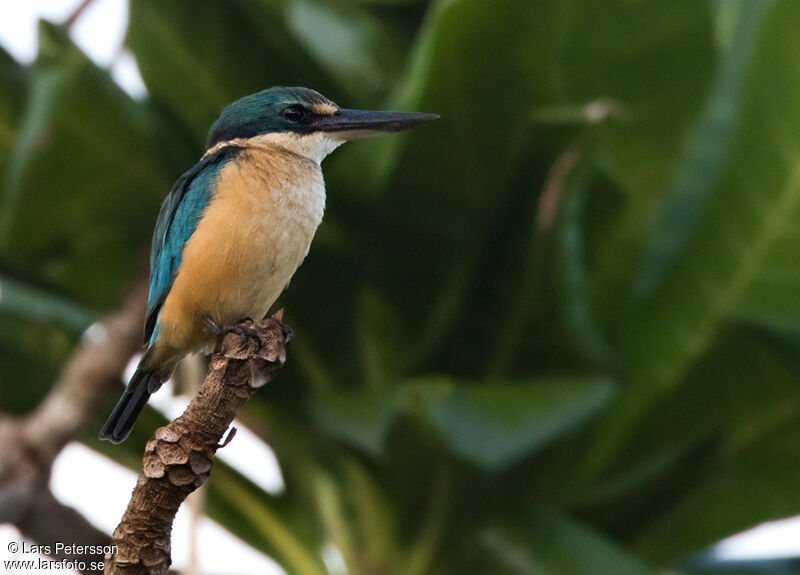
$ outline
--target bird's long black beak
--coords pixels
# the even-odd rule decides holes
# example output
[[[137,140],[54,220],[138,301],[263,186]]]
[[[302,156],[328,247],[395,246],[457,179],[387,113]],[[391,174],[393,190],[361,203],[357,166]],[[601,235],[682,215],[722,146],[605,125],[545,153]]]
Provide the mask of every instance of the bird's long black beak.
[[[382,111],[347,109],[340,109],[335,113],[319,120],[318,129],[328,133],[333,138],[343,140],[349,140],[373,137],[383,133],[404,131],[426,121],[434,120],[439,118],[437,114],[423,113],[391,112]]]

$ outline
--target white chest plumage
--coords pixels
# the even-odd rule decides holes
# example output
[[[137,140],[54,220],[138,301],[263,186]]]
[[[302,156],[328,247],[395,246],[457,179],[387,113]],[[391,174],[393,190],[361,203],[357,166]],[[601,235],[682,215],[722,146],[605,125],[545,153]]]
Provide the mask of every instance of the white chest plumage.
[[[250,182],[240,182],[237,194],[247,194],[248,198],[240,200],[249,204],[249,213],[240,220],[242,239],[250,253],[239,260],[239,264],[251,268],[252,275],[244,281],[251,286],[243,286],[242,290],[251,294],[245,297],[252,297],[255,315],[263,316],[281,293],[307,254],[316,231],[322,220],[325,206],[325,189],[321,169],[316,162],[287,155],[279,161],[270,161],[270,178],[263,178],[265,165],[257,159],[245,159],[240,167],[243,178]],[[259,152],[250,152],[251,157]]]

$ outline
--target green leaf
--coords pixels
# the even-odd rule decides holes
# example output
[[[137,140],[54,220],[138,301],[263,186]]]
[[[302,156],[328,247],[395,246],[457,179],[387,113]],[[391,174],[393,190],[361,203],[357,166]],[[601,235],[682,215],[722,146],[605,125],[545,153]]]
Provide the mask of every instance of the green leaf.
[[[375,457],[381,455],[384,438],[398,409],[396,390],[377,389],[375,390],[343,391],[332,391],[319,393],[313,398],[312,406],[316,420],[327,432]]]
[[[354,144],[335,159],[330,180],[330,192],[356,190],[358,201],[369,206],[369,218],[356,211],[347,228],[373,244],[374,257],[359,261],[399,317],[405,318],[405,335],[414,333],[415,348],[405,359],[406,364],[420,364],[440,347],[464,305],[497,211],[512,191],[507,185],[519,164],[528,127],[513,114],[497,114],[498,110],[520,109],[542,92],[538,65],[545,61],[543,45],[549,37],[550,7],[539,11],[533,4],[521,0],[499,3],[480,0],[462,0],[432,3],[413,51],[405,82],[398,86],[387,107],[440,113],[442,119],[404,135],[388,137],[369,144]],[[435,288],[422,293],[416,287],[420,278]],[[496,58],[499,53],[509,54],[509,58]],[[417,310],[413,317],[406,310]]]
[[[652,206],[653,193],[660,192],[682,154],[687,135],[706,98],[714,62],[711,10],[708,3],[689,0],[623,2],[604,0],[588,3],[575,3],[563,9],[563,23],[557,49],[561,65],[555,68],[550,79],[555,90],[567,101],[584,103],[601,99],[615,103],[622,117],[619,121],[609,123],[605,135],[605,167],[629,194],[632,209],[642,207],[643,201]],[[612,17],[614,26],[599,25]]]
[[[736,560],[716,561],[712,557],[703,562],[702,560],[690,563],[682,568],[681,572],[687,575],[796,575],[800,566],[800,561],[793,559]]]
[[[565,38],[561,65],[553,80],[564,84],[568,101],[585,103],[597,100],[614,103],[617,115],[603,126],[597,162],[626,195],[624,209],[597,241],[593,279],[598,311],[610,326],[616,325],[621,309],[641,261],[642,250],[650,238],[661,202],[675,178],[676,167],[687,154],[687,146],[708,101],[708,91],[714,76],[716,54],[714,49],[712,12],[709,3],[690,0],[622,2],[610,1],[574,4],[571,11],[574,15],[573,33]],[[616,24],[608,26],[597,25],[608,18]]]
[[[429,3],[431,0],[357,0],[358,3],[368,5],[382,6],[407,5],[412,5],[416,4]]]
[[[595,134],[592,130],[584,140],[576,142],[563,151],[551,169],[545,194],[549,195],[557,213],[553,215],[555,228],[552,234],[552,269],[533,270],[533,274],[545,274],[553,277],[549,284],[551,300],[547,304],[556,311],[555,333],[552,339],[563,337],[568,348],[578,360],[594,366],[609,366],[612,353],[596,319],[597,313],[592,307],[588,260],[591,248],[588,237],[592,231],[588,216],[593,207],[591,200],[604,190],[595,182],[598,175],[595,156],[596,148]],[[541,242],[545,241],[545,231],[541,224],[537,224]],[[563,174],[556,174],[563,164],[571,164]],[[525,289],[519,297],[523,297],[533,289]]]
[[[401,60],[398,43],[393,37],[392,31],[377,17],[368,11],[347,3],[303,0],[292,0],[287,7],[287,25],[295,37],[320,64],[338,81],[341,91],[348,95],[348,100],[353,102],[345,107],[353,107],[357,104],[373,101],[386,93],[393,78],[400,73]]]
[[[355,459],[344,459],[344,480],[349,487],[348,494],[353,510],[353,524],[357,532],[360,554],[363,558],[363,565],[394,565],[398,564],[397,531],[390,503],[377,480],[368,470]]]
[[[0,215],[0,258],[16,277],[35,279],[36,283],[53,286],[82,304],[107,307],[117,302],[141,253],[141,246],[150,236],[159,201],[172,184],[155,152],[156,128],[145,107],[129,98],[106,73],[95,66],[70,42],[62,30],[51,24],[40,24],[40,54],[32,69],[29,101],[5,178]]]
[[[7,159],[12,149],[17,133],[18,126],[23,107],[28,79],[26,70],[15,61],[4,49],[0,46],[0,85],[4,86],[0,94],[0,174],[6,167]]]
[[[444,378],[419,379],[389,390],[330,392],[318,396],[314,402],[316,419],[328,432],[374,456],[380,455],[384,438],[395,417],[401,412],[417,414],[431,424],[451,450],[461,457],[488,469],[497,470],[548,445],[583,424],[607,404],[613,395],[614,386],[609,380],[600,378],[563,378],[545,379],[513,385],[471,384],[456,384]]]
[[[800,113],[795,103],[800,90],[800,71],[783,56],[793,43],[795,26],[800,25],[800,6],[793,2],[777,1],[769,4],[745,86],[740,117],[728,155],[697,232],[676,262],[675,267],[653,297],[633,307],[619,324],[618,346],[624,359],[628,387],[600,433],[590,468],[604,462],[652,400],[680,385],[691,366],[708,352],[723,324],[738,317],[795,317],[797,283],[793,279],[794,254],[798,251],[796,230],[800,224]]]
[[[654,242],[645,255],[637,281],[637,290],[641,295],[652,293],[694,232],[722,167],[736,126],[747,69],[751,61],[767,2],[727,2],[727,6],[738,6],[735,14],[726,13],[726,25],[733,28],[726,36],[725,47],[716,74],[716,78],[704,112],[695,126],[685,157],[677,168],[667,192],[666,204],[654,233]]]
[[[544,509],[530,509],[526,508],[524,513],[516,512],[513,519],[487,529],[480,537],[482,545],[496,560],[497,564],[503,568],[492,573],[512,575],[645,575],[654,573],[636,559],[615,548],[613,544],[584,526],[558,512]]]
[[[789,355],[770,337],[749,327],[737,326],[722,333],[708,355],[692,368],[684,385],[650,405],[630,434],[630,440],[616,450],[612,465],[601,481],[596,481],[578,495],[578,505],[583,514],[588,514],[608,532],[626,540],[637,536],[655,520],[670,513],[676,501],[689,496],[700,484],[721,472],[721,461],[733,451],[746,449],[748,445],[766,440],[800,405],[800,389],[797,385],[797,365],[792,363],[795,354]],[[555,471],[566,475],[571,471]]]
[[[76,333],[80,333],[96,316],[88,310],[64,298],[59,297],[39,288],[31,286],[0,274],[0,313],[30,321],[40,322],[57,321]]]
[[[614,385],[606,378],[547,378],[516,385],[456,385],[447,393],[432,397],[425,407],[425,412],[448,446],[458,455],[487,469],[498,470],[550,444],[584,424],[608,404],[614,393]]]
[[[747,442],[743,445],[730,445],[728,450],[720,454],[715,469],[681,499],[673,503],[665,514],[641,533],[635,546],[638,552],[656,561],[674,560],[694,551],[698,551],[722,538],[732,535],[765,521],[783,518],[800,513],[800,505],[796,497],[796,487],[800,481],[800,452],[797,448],[800,441],[800,426],[797,416],[800,411],[800,402],[795,401],[774,419],[774,431],[757,441]]]
[[[2,412],[21,415],[26,414],[33,410],[46,394],[55,381],[59,371],[59,367],[68,357],[76,341],[75,335],[53,323],[35,323],[15,317],[3,316],[0,325],[0,404]]]
[[[150,96],[182,122],[197,147],[203,144],[210,126],[225,105],[240,97],[276,85],[307,85],[324,91],[331,86],[326,74],[307,54],[304,48],[288,33],[283,19],[284,3],[259,0],[220,3],[213,0],[178,0],[167,2],[156,0],[132,0],[128,41],[135,56]]]
[[[363,380],[366,386],[378,387],[397,380],[402,375],[400,367],[409,348],[408,342],[400,341],[396,326],[399,319],[393,316],[393,309],[383,300],[379,290],[364,288],[361,294],[357,316],[359,341],[363,371]]]
[[[558,2],[497,2],[460,0],[433,3],[419,37],[407,77],[391,105],[440,113],[442,119],[401,139],[380,141],[359,155],[351,148],[347,170],[360,174],[355,183],[381,195],[383,205],[373,228],[390,232],[373,235],[382,258],[368,268],[397,309],[420,311],[406,330],[417,335],[417,349],[409,364],[419,366],[447,346],[451,356],[458,356],[466,342],[452,336],[457,330],[490,325],[495,310],[481,307],[509,289],[493,282],[517,271],[510,258],[515,254],[490,243],[507,225],[516,194],[534,195],[543,174],[522,169],[529,143],[528,112],[539,107],[583,103],[610,98],[623,108],[625,118],[605,131],[599,154],[605,171],[621,182],[640,203],[649,201],[655,180],[666,175],[679,154],[685,133],[702,104],[713,54],[708,5],[688,0],[677,2],[600,2],[589,5]],[[609,277],[618,278],[618,267],[625,264],[615,239],[607,252]],[[422,298],[413,283],[422,277],[436,289]],[[458,323],[467,309],[472,317],[469,326]],[[611,27],[596,26],[606,20],[625,24]],[[634,227],[641,225],[641,212],[631,217]],[[472,353],[477,358],[485,342],[479,341]],[[420,337],[418,317],[426,321]],[[552,138],[541,146],[553,146]]]
[[[278,559],[291,573],[299,575],[327,575],[327,571],[322,563],[318,549],[312,549],[294,533],[279,514],[267,504],[264,497],[256,496],[229,477],[216,477],[217,497],[224,497],[227,507],[232,508],[261,532],[263,538],[269,543],[270,551],[276,554]]]

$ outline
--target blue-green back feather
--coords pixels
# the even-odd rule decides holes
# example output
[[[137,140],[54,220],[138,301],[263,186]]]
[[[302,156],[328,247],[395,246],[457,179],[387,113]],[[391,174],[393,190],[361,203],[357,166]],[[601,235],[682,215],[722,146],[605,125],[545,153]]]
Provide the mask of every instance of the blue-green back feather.
[[[219,172],[226,163],[236,157],[241,148],[236,146],[226,146],[202,160],[179,178],[162,204],[153,237],[150,258],[150,279],[146,321],[145,322],[145,343],[154,341],[156,334],[156,326],[160,309],[167,296],[177,274],[181,261],[184,246],[194,232],[201,217],[213,196],[215,185]]]

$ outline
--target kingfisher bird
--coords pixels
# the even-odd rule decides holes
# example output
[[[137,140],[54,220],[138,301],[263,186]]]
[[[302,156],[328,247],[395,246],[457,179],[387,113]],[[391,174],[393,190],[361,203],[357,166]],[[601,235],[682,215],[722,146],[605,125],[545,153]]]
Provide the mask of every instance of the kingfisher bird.
[[[264,318],[307,254],[313,237],[322,219],[326,197],[320,162],[345,141],[405,130],[437,116],[433,114],[344,109],[312,89],[299,87],[274,87],[244,97],[225,107],[210,129],[205,151],[199,162],[179,178],[161,206],[154,233],[150,257],[150,278],[145,327],[146,350],[136,371],[100,432],[100,438],[117,444],[125,440],[149,398],[173,372],[180,360],[190,352],[212,353],[221,327],[232,326],[246,318]]]

